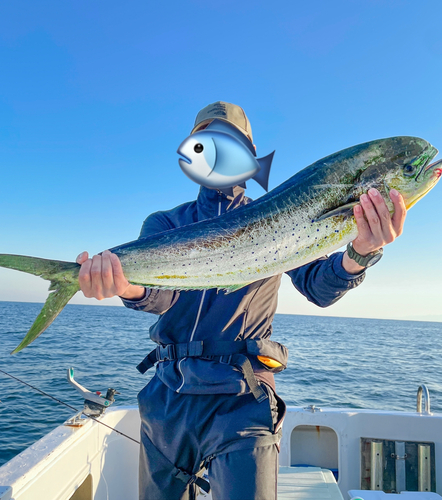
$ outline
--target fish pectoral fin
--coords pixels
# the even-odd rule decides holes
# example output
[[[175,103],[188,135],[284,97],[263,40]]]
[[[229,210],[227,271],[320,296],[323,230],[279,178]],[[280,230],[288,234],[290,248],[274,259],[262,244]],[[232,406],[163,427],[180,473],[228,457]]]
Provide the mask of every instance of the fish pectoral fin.
[[[324,220],[325,219],[336,216],[342,216],[347,217],[353,215],[353,210],[354,206],[358,204],[358,202],[353,202],[344,205],[325,213],[319,217],[315,219],[315,222]]]
[[[268,192],[268,181],[272,162],[275,151],[274,151],[265,157],[257,159],[258,164],[261,168],[253,178],[257,182]]]
[[[213,144],[213,148],[209,148],[208,153],[206,150],[206,155],[208,154],[207,158],[206,156],[205,158],[208,166],[212,165],[211,166],[211,170],[207,176],[208,177],[214,172],[216,164],[217,164],[217,146],[215,141],[211,136],[211,140]]]

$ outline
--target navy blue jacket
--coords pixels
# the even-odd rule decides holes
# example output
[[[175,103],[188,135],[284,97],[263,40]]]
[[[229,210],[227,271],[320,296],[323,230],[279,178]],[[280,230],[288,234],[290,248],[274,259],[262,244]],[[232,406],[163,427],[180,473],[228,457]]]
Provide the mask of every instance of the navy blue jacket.
[[[150,328],[150,338],[158,344],[182,343],[197,340],[236,340],[269,338],[272,332],[272,323],[277,305],[277,293],[280,285],[281,274],[255,282],[231,294],[214,289],[199,291],[148,290],[145,298],[139,301],[122,300],[125,306],[159,315],[158,321]],[[157,365],[157,375],[171,389],[177,392],[195,394],[244,393],[249,391],[241,372],[231,365],[199,358],[186,358],[178,360],[162,362]],[[338,300],[348,291],[361,283],[365,274],[350,275],[342,267],[342,252],[328,256],[288,272],[294,286],[310,301],[321,307],[329,306]],[[251,202],[245,195],[242,188],[234,187],[234,196],[230,197],[215,190],[202,187],[197,199],[168,211],[154,213],[145,220],[140,234],[140,238],[213,217]],[[257,377],[274,386],[273,375],[264,369],[253,365]]]

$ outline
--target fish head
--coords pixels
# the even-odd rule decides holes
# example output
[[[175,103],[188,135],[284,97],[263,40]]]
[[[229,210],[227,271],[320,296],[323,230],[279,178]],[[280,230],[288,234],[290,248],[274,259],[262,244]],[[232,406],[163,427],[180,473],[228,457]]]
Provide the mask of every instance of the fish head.
[[[365,193],[372,187],[377,188],[382,194],[390,209],[394,209],[389,197],[390,190],[395,189],[400,192],[408,209],[429,192],[437,183],[441,175],[441,162],[430,164],[439,151],[423,139],[413,137],[402,136],[383,139],[360,145],[361,153],[355,173],[355,184],[348,201],[358,200],[361,194]]]
[[[437,161],[437,162],[429,164],[418,165],[409,164],[403,171],[402,176],[398,176],[388,181],[388,186],[398,190],[403,196],[406,208],[409,209],[421,199],[434,187],[441,177],[442,171],[442,160]]]
[[[205,185],[207,178],[213,170],[216,164],[217,153],[215,143],[211,135],[202,131],[191,135],[184,140],[178,148],[177,152],[182,158],[179,159],[179,165],[187,177],[201,185]]]
[[[438,150],[424,140],[420,139],[414,149],[418,149],[417,154],[414,155],[410,148],[403,151],[400,157],[394,159],[390,167],[385,174],[383,181],[386,193],[395,188],[402,195],[407,210],[420,200],[436,185],[440,178],[442,173],[442,160],[432,163],[432,159],[438,154]]]

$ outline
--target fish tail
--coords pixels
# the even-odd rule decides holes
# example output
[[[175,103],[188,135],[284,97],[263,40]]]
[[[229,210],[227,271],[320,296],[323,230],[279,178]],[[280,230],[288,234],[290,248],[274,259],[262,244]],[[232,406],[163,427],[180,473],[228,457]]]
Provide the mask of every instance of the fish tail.
[[[0,254],[0,267],[12,269],[39,276],[51,282],[49,289],[51,291],[40,313],[34,322],[32,326],[22,341],[10,354],[17,353],[36,339],[42,332],[46,330],[73,296],[80,289],[78,279],[80,266],[76,263],[51,260],[25,256],[5,254]]]
[[[265,157],[257,159],[257,161],[261,168],[257,174],[252,178],[257,182],[268,192],[268,183],[271,165],[273,160],[273,158],[275,151],[274,151]]]

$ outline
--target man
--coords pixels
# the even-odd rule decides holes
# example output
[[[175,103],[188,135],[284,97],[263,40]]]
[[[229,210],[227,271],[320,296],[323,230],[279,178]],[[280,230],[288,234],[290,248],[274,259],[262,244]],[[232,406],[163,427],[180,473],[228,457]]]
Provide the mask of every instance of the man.
[[[273,375],[284,363],[284,347],[268,340],[271,334],[281,275],[259,281],[228,295],[215,289],[200,291],[149,290],[129,283],[125,278],[118,258],[107,251],[89,260],[86,251],[76,259],[82,265],[79,280],[85,296],[99,299],[119,295],[127,307],[159,315],[159,319],[150,329],[151,339],[161,345],[140,366],[145,370],[158,361],[154,378],[139,394],[142,445],[140,452],[140,500],[191,500],[196,494],[195,483],[205,488],[200,471],[207,468],[214,500],[276,500],[277,460],[280,429],[286,406],[275,392]],[[365,267],[380,258],[382,248],[401,234],[406,212],[402,197],[395,191],[389,193],[395,209],[393,218],[379,193],[372,188],[353,210],[360,233],[346,252],[333,254],[287,273],[295,286],[309,300],[323,308],[332,304],[363,281]],[[154,213],[145,220],[139,237],[144,237],[191,223],[218,216],[248,203],[243,188],[235,186],[231,197],[214,189],[201,187],[197,200],[177,207],[169,211]],[[215,118],[226,121],[238,128],[249,140],[253,141],[250,123],[241,107],[229,103],[217,102],[206,107],[198,113],[192,133],[205,127]]]

